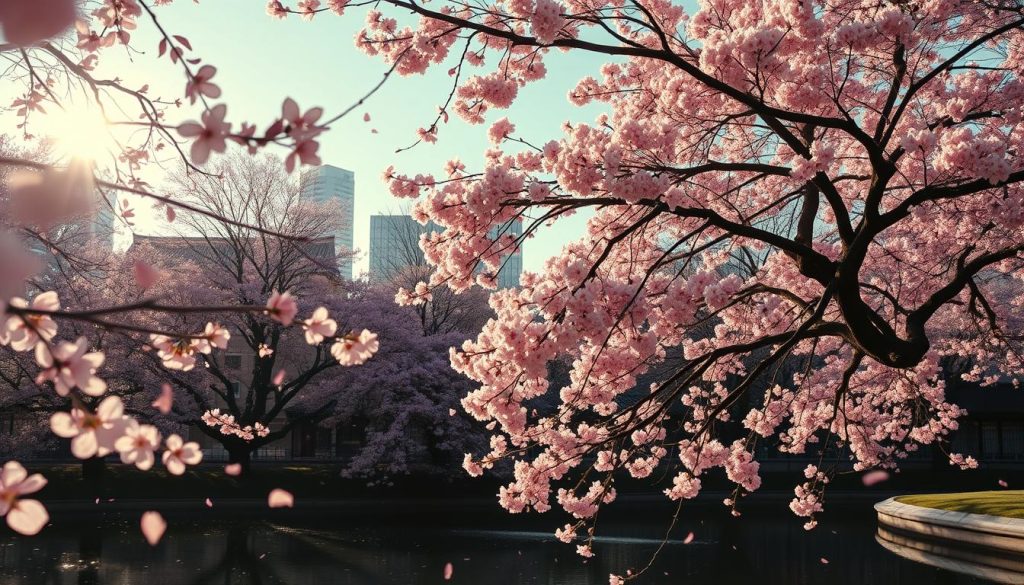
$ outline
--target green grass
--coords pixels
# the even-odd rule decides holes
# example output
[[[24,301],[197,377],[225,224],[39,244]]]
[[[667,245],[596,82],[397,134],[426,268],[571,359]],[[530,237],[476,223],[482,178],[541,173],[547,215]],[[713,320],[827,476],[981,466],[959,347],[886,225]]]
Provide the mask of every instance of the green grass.
[[[996,491],[970,492],[962,493],[913,495],[897,497],[897,501],[906,504],[942,510],[999,516],[1024,519],[1024,490],[1000,490]]]

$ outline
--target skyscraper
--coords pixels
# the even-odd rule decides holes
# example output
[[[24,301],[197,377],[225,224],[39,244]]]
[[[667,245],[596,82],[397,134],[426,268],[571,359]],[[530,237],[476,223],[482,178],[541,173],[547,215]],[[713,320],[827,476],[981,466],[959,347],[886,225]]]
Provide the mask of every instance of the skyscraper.
[[[330,165],[324,165],[304,170],[300,177],[300,190],[302,199],[319,203],[335,203],[340,216],[340,224],[337,231],[334,235],[336,250],[341,256],[339,263],[339,273],[343,278],[352,279],[352,259],[350,254],[353,249],[354,185],[354,172]]]
[[[370,220],[369,276],[371,280],[379,281],[389,278],[404,267],[425,265],[425,260],[419,246],[420,235],[441,229],[432,224],[422,225],[408,215],[373,215]]]
[[[411,266],[425,265],[423,254],[419,247],[419,241],[422,234],[443,231],[443,228],[432,223],[423,226],[408,215],[375,215],[371,217],[370,230],[369,273],[371,280],[386,280],[404,267]],[[518,250],[506,259],[498,274],[497,283],[500,288],[508,288],[518,286],[522,267],[522,251]],[[490,237],[507,234],[518,236],[522,234],[522,223],[517,221],[491,230]]]
[[[498,283],[499,288],[511,288],[519,286],[521,271],[522,273],[522,249],[520,244],[514,253],[504,259],[503,264],[498,273]],[[522,235],[522,221],[516,220],[498,227],[491,230],[489,234],[490,238],[495,238],[500,235],[510,235],[515,238],[517,238]]]

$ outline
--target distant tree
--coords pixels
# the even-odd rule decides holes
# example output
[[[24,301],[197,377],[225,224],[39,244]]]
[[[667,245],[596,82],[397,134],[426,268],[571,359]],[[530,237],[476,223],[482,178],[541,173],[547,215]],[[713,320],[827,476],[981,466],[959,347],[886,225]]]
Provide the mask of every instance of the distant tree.
[[[449,352],[463,343],[471,334],[456,332],[425,334],[418,325],[414,310],[395,305],[391,288],[374,285],[363,288],[343,302],[343,314],[358,317],[358,322],[379,334],[381,346],[380,352],[363,366],[334,371],[332,375],[319,378],[316,391],[308,393],[298,404],[297,409],[318,410],[323,402],[333,402],[333,407],[323,424],[355,428],[363,437],[345,470],[346,475],[379,479],[383,476],[422,474],[440,475],[459,470],[464,454],[487,446],[487,434],[463,414],[459,402],[473,387],[471,380],[450,368]],[[339,326],[346,328],[349,324],[339,319]]]

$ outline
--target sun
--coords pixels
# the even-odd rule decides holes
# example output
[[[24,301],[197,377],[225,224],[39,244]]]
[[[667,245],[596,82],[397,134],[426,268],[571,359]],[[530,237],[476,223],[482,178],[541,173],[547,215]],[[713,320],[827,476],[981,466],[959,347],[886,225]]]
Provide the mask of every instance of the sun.
[[[52,142],[55,154],[61,158],[82,160],[96,162],[103,156],[115,155],[119,150],[111,128],[98,108],[68,103],[62,108],[55,108],[47,113],[42,134]]]

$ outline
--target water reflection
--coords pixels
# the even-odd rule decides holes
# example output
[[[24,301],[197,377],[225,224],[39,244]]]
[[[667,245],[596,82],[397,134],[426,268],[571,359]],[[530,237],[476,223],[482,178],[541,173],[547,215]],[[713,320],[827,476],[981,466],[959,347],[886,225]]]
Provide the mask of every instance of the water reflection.
[[[635,522],[631,518],[650,519],[650,514],[624,515],[605,524],[595,548],[596,558],[586,561],[575,555],[572,548],[555,541],[547,531],[553,519],[494,518],[480,519],[391,519],[321,514],[312,517],[290,512],[263,520],[212,516],[177,517],[168,512],[169,530],[157,548],[148,547],[138,530],[138,512],[110,513],[74,524],[55,522],[37,538],[0,537],[0,585],[16,584],[237,585],[323,585],[441,584],[444,563],[454,564],[452,583],[499,585],[605,585],[610,571],[644,567],[659,544],[661,527]],[[869,511],[824,520],[817,530],[807,534],[792,516],[776,511],[733,519],[714,511],[689,514],[646,573],[635,584],[767,584],[806,585],[917,584],[956,585],[987,582],[902,558],[876,543],[874,517]],[[692,529],[698,538],[686,545],[680,539]]]

